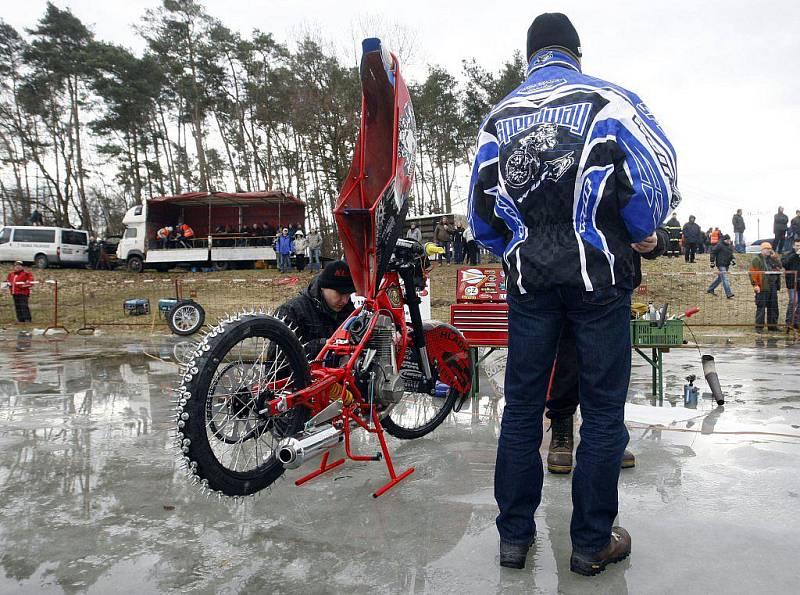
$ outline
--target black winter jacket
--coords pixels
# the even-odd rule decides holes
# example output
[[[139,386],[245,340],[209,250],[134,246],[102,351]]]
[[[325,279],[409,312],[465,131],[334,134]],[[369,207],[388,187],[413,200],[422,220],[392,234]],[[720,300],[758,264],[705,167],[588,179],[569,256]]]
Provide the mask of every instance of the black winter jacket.
[[[800,216],[796,216],[791,220],[790,229],[793,235],[795,240],[800,239]]]
[[[786,232],[788,228],[788,224],[789,220],[787,215],[784,213],[776,213],[774,217],[774,233]]]
[[[634,278],[632,242],[639,242],[652,234],[679,202],[675,151],[651,111],[636,95],[620,87],[582,73],[578,62],[565,52],[548,48],[537,52],[530,61],[526,80],[491,110],[479,130],[468,201],[468,221],[476,241],[503,259],[509,294],[519,295],[565,285],[592,291],[614,286],[632,290]]]
[[[732,219],[733,229],[734,233],[744,233],[746,226],[743,218],[741,215],[735,214]]]
[[[724,241],[720,241],[712,248],[710,257],[712,265],[718,267],[729,268],[734,260],[734,254],[733,247],[724,243]]]
[[[318,284],[318,278],[314,278],[305,290],[279,307],[276,312],[276,316],[285,318],[286,322],[297,329],[296,333],[301,342],[306,344],[305,349],[308,360],[314,359],[324,345],[326,341],[350,315],[355,310],[353,305],[350,301],[339,313],[330,309],[325,302]]]
[[[704,242],[704,235],[699,225],[693,222],[687,222],[683,228],[684,239],[686,243],[701,244]]]
[[[672,217],[664,226],[667,231],[669,235],[669,239],[676,241],[680,239],[681,232],[682,228],[681,225],[676,217]]]
[[[792,289],[796,289],[800,288],[800,255],[793,252],[789,254],[782,256],[782,264],[785,270],[785,279],[787,288]]]

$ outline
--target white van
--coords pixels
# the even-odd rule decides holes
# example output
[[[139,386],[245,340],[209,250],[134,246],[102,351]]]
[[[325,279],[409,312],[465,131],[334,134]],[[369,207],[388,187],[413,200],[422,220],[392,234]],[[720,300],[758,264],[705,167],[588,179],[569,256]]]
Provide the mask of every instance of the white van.
[[[88,252],[89,236],[87,231],[64,228],[36,226],[5,226],[0,232],[0,261],[13,261],[32,262],[39,268],[45,269],[51,264],[82,266],[88,264],[89,259]]]

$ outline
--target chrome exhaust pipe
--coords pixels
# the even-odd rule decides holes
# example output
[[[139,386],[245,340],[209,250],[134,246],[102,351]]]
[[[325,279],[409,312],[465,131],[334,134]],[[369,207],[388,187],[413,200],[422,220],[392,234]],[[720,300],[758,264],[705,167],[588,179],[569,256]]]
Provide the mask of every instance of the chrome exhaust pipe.
[[[299,467],[309,460],[321,454],[327,449],[336,445],[342,440],[343,431],[330,425],[328,427],[311,433],[302,432],[295,437],[287,438],[281,441],[277,448],[277,459],[288,469],[294,469]]]

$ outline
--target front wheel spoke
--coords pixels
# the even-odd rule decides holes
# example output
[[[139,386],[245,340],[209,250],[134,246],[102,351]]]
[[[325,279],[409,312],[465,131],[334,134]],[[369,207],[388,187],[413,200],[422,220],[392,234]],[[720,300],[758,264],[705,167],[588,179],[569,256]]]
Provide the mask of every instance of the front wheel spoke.
[[[294,411],[270,418],[259,415],[257,411],[272,399],[292,392],[294,383],[293,368],[286,354],[278,344],[266,337],[257,336],[245,338],[232,347],[219,365],[207,396],[206,431],[214,455],[221,464],[230,469],[241,472],[257,468],[274,458],[275,445],[291,431]],[[184,315],[183,320],[187,324],[193,320]]]

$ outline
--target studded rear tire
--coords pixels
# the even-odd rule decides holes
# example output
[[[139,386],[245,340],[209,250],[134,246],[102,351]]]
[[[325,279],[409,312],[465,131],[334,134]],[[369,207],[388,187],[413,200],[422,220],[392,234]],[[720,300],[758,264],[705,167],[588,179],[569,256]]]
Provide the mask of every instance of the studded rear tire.
[[[283,322],[271,316],[260,314],[241,314],[224,320],[210,330],[186,365],[178,392],[177,423],[177,442],[185,458],[190,474],[199,480],[204,487],[234,497],[251,495],[267,487],[283,474],[284,468],[272,452],[279,441],[300,431],[308,416],[308,410],[300,405],[278,416],[259,415],[271,398],[305,388],[310,382],[309,366],[297,337]],[[225,433],[226,439],[220,439],[221,433]]]

